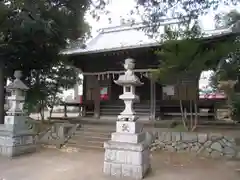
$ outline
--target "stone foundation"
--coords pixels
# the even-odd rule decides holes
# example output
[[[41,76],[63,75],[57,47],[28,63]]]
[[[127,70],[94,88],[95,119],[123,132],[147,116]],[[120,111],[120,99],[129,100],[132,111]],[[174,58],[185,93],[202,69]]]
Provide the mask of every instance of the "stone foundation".
[[[33,134],[29,134],[13,135],[9,133],[0,133],[0,155],[8,157],[12,157],[17,156],[23,154],[34,152],[36,151],[36,143]]]
[[[221,157],[235,158],[239,158],[240,156],[239,148],[236,143],[236,139],[226,136],[220,134],[212,133],[204,133],[184,132],[158,132],[156,135],[156,139],[152,145],[151,146],[151,150],[156,150],[158,149],[165,150],[173,152],[191,152],[196,154],[200,154],[204,156],[216,158]]]
[[[143,131],[142,133],[142,128],[139,124],[135,122],[117,121],[116,132],[112,134],[111,140],[104,143],[105,153],[103,173],[106,175],[125,178],[129,177],[135,179],[142,179],[150,167],[150,153],[149,144],[145,143],[146,135]]]
[[[145,144],[138,144],[122,143],[110,141],[106,143],[105,142],[104,146],[106,149],[105,153],[104,166],[104,174],[117,177],[131,177],[135,179],[142,179],[146,173],[150,166],[150,161],[149,156],[150,151],[143,145]]]

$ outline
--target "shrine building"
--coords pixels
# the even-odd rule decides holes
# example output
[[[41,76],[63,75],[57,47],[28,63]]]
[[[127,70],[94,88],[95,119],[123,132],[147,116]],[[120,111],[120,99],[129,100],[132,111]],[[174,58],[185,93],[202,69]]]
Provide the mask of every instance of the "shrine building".
[[[136,93],[140,98],[140,102],[134,105],[136,113],[140,116],[140,119],[159,119],[166,118],[169,116],[179,116],[181,111],[180,110],[179,99],[187,100],[199,98],[198,83],[198,79],[192,79],[192,76],[187,77],[188,81],[187,85],[177,85],[173,81],[163,85],[153,80],[150,76],[152,69],[156,69],[159,65],[159,58],[155,53],[155,51],[161,48],[161,44],[153,38],[151,38],[143,31],[144,25],[140,24],[136,24],[132,25],[125,25],[101,29],[96,36],[91,39],[84,48],[80,43],[73,47],[64,50],[60,53],[67,56],[73,61],[75,66],[81,70],[84,77],[83,84],[83,94],[82,103],[84,104],[85,112],[83,115],[88,117],[106,119],[116,119],[117,115],[124,109],[124,104],[122,100],[119,100],[119,95],[122,94],[122,88],[114,83],[118,76],[124,72],[123,63],[126,58],[131,58],[135,60],[136,66],[134,72],[144,84],[136,89]],[[217,41],[230,36],[233,34],[231,28],[219,30],[209,31],[204,32],[206,41]],[[208,100],[198,100],[198,108],[213,108],[215,102]],[[165,25],[175,25],[179,23],[175,20],[162,22],[162,31]],[[209,116],[209,114],[206,115],[202,114],[202,116]]]

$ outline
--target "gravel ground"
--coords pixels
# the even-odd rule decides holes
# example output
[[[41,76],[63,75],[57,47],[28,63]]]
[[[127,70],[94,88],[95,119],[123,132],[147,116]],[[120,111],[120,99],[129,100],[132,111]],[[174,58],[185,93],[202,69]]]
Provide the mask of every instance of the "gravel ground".
[[[59,151],[55,149],[42,149],[41,151],[31,155],[27,155],[9,160],[1,157],[0,160],[0,179],[9,180],[80,180],[107,180],[114,179],[103,175],[102,171],[104,152],[90,151],[85,151],[74,153],[75,152],[68,153]],[[201,180],[205,179],[218,180],[240,180],[240,162],[234,161],[213,160],[195,157],[188,154],[180,154],[159,152],[152,155],[152,170],[146,178],[150,180]]]

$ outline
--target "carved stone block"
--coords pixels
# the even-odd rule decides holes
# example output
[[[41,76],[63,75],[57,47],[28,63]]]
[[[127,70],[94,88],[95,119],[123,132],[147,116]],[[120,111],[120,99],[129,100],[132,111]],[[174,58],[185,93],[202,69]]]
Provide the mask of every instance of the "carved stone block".
[[[13,131],[17,132],[25,130],[28,130],[28,125],[26,123],[27,118],[24,116],[5,116],[4,122],[5,126],[11,128],[9,129],[13,129]]]
[[[117,121],[116,126],[116,132],[122,133],[126,133],[133,134],[142,132],[142,130],[143,126],[139,123],[130,121]]]
[[[112,133],[111,136],[111,140],[113,141],[120,142],[135,143],[139,143],[144,141],[146,136],[146,133],[144,132],[136,134],[122,133],[115,132],[117,133]]]
[[[29,134],[23,135],[25,134],[17,135],[1,135],[0,133],[0,155],[6,156],[8,157],[12,157],[27,153],[34,152],[36,151],[36,144],[34,140],[34,136],[33,134]]]
[[[122,166],[123,165],[119,164],[112,163],[111,166],[111,175],[117,177],[121,177],[122,175]]]
[[[103,171],[105,175],[109,175],[110,177],[111,173],[111,163],[105,161],[104,164],[104,166]]]
[[[117,177],[128,177],[136,179],[142,179],[150,167],[150,152],[148,147],[147,147],[142,143],[130,143],[122,142],[110,141],[105,143],[105,148],[104,169],[104,174]]]

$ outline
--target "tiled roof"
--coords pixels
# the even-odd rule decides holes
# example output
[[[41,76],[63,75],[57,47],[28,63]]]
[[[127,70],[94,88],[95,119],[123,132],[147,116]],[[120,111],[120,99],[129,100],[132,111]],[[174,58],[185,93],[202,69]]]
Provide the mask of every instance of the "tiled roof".
[[[144,26],[143,24],[136,24],[134,25],[125,25],[107,28],[103,29],[99,31],[98,35],[93,38],[86,44],[86,48],[81,48],[84,47],[79,45],[79,46],[61,51],[60,53],[63,54],[67,55],[74,54],[87,54],[94,53],[111,51],[125,49],[130,49],[142,47],[150,47],[159,45],[158,41],[154,39],[149,37],[143,30]],[[226,29],[215,30],[209,31],[205,31],[204,33],[206,37],[224,35],[224,34],[228,34],[232,32],[232,28],[228,28]],[[164,31],[164,25],[169,24],[176,24],[180,21],[172,19],[174,20],[170,21],[164,22],[162,24],[162,34]]]

